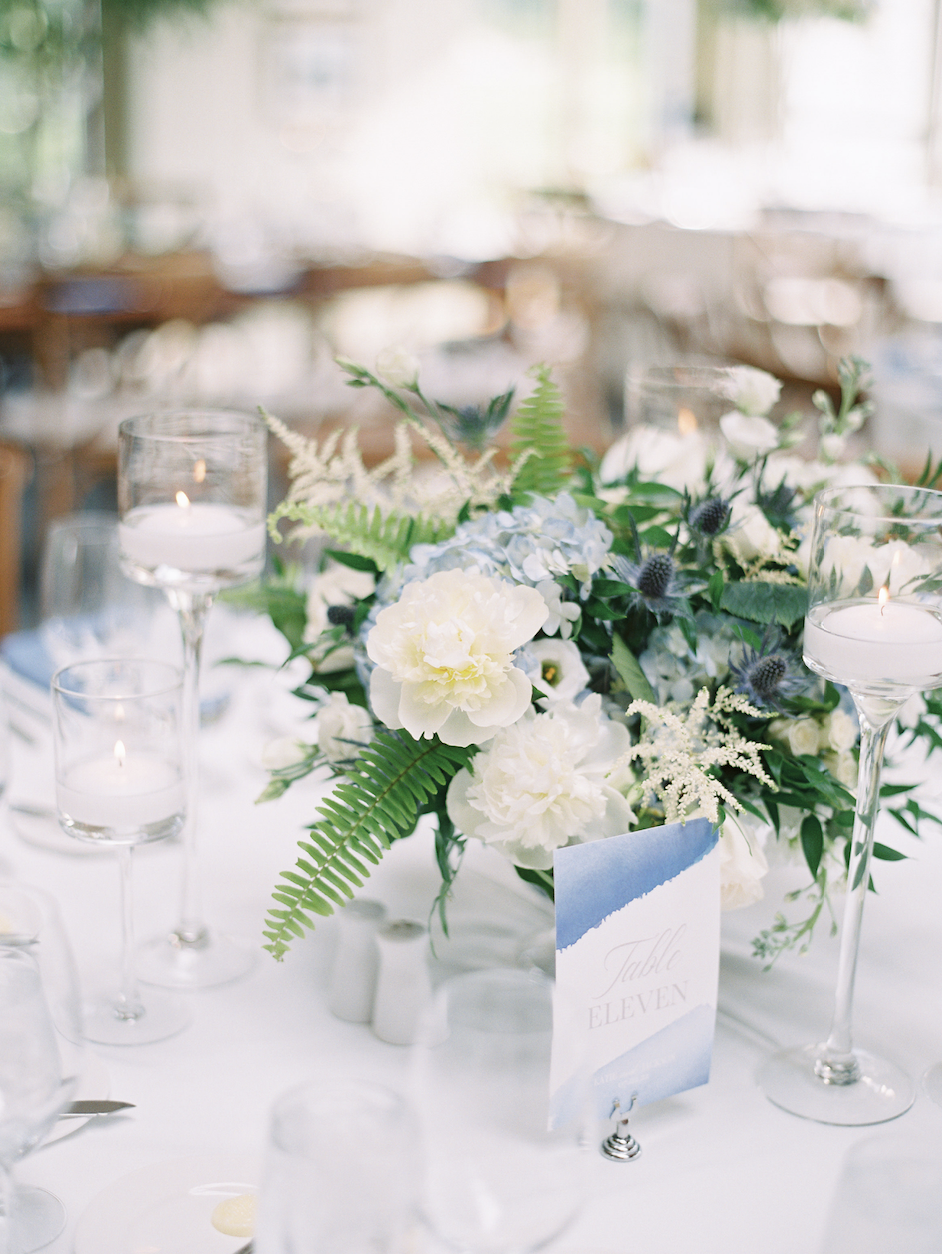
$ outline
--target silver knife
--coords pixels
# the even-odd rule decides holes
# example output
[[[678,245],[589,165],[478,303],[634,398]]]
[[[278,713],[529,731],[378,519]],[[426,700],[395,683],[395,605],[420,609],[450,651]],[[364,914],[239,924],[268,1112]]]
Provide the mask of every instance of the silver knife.
[[[133,1103],[111,1100],[79,1100],[72,1103],[60,1114],[59,1118],[80,1117],[108,1114],[134,1107]]]

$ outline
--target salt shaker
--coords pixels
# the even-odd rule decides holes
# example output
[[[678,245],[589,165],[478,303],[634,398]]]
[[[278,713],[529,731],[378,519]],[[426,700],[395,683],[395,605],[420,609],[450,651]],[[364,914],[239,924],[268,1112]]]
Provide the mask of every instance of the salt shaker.
[[[432,995],[432,989],[428,962],[429,948],[428,929],[420,922],[402,919],[390,922],[379,928],[376,938],[379,952],[379,968],[372,1020],[372,1030],[379,1039],[391,1044],[410,1045],[415,1042],[420,1018]]]
[[[357,1023],[369,1023],[372,1017],[379,962],[376,933],[386,914],[385,908],[380,902],[368,899],[353,899],[337,913],[338,930],[337,943],[330,975],[328,1005],[332,1014],[345,1021]]]

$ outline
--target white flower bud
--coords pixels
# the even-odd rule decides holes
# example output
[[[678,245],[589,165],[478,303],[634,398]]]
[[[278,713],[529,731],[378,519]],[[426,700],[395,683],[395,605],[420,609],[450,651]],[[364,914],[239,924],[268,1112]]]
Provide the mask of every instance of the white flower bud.
[[[418,359],[402,346],[393,346],[383,350],[378,354],[375,364],[376,374],[394,387],[411,388],[416,384],[420,367]]]

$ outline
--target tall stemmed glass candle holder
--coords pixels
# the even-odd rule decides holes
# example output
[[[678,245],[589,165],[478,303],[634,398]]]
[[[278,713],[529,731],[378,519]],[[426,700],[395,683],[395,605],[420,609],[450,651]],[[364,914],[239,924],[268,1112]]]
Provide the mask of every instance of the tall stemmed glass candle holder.
[[[816,497],[809,569],[809,606],[804,629],[804,662],[819,675],[849,689],[860,721],[859,778],[841,936],[834,1013],[830,1032],[824,1043],[786,1050],[771,1057],[758,1072],[759,1083],[773,1103],[800,1116],[837,1125],[867,1125],[889,1120],[907,1111],[915,1097],[914,1083],[897,1065],[852,1046],[852,1006],[862,914],[867,891],[886,737],[899,708],[912,694],[942,685],[942,493],[913,487],[888,485],[827,490]]]
[[[184,714],[186,750],[187,819],[185,827],[180,921],[170,935],[147,946],[141,957],[141,977],[150,983],[192,989],[225,983],[244,974],[254,962],[254,946],[209,930],[202,917],[196,858],[200,660],[205,620],[218,591],[255,579],[263,570],[266,544],[267,430],[260,417],[222,410],[153,413],[128,419],[120,425],[118,476],[120,554],[124,571],[138,582],[162,588],[179,617],[184,645]]]
[[[164,662],[130,659],[106,659],[76,663],[57,672],[52,680],[56,790],[59,821],[67,833],[83,841],[115,847],[120,864],[122,944],[120,988],[115,995],[96,1001],[85,1012],[86,1037],[98,1043],[131,1045],[166,1039],[186,1026],[191,1018],[184,1000],[162,990],[152,990],[145,1004],[138,989],[135,964],[132,890],[132,851],[135,846],[173,837],[183,828],[185,801],[182,730],[182,677],[178,669]]]

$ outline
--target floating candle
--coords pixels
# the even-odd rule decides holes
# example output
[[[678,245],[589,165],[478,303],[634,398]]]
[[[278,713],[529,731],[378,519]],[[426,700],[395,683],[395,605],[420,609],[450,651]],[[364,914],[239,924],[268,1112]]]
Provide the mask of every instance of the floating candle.
[[[173,763],[152,753],[126,753],[122,742],[118,741],[112,754],[101,755],[76,764],[69,769],[57,786],[57,801],[60,812],[75,823],[91,827],[132,830],[171,819],[185,809],[185,796],[180,771]]]
[[[237,569],[262,560],[265,547],[265,525],[255,512],[220,503],[190,502],[183,492],[178,492],[176,503],[141,506],[129,511],[119,526],[119,541],[123,556],[135,564],[150,570],[163,566],[183,571],[202,572]]]
[[[925,605],[886,599],[885,592],[879,601],[873,598],[825,603],[814,608],[806,619],[804,633],[804,660],[812,670],[848,687],[875,683],[897,685],[913,689],[932,688],[942,683],[942,619],[935,609]]]

